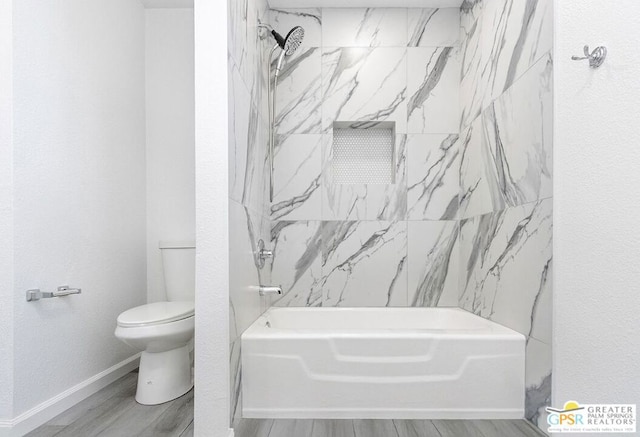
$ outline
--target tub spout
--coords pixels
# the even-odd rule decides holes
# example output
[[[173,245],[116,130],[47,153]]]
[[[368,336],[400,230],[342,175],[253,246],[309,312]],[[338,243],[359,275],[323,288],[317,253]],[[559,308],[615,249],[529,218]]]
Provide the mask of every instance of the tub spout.
[[[282,290],[281,286],[259,286],[259,296],[276,295],[282,295]]]

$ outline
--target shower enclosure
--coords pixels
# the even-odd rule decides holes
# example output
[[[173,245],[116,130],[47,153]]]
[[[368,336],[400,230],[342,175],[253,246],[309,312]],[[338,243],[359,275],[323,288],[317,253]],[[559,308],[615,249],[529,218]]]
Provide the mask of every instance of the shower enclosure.
[[[242,334],[271,307],[321,308],[376,308],[382,314],[395,308],[454,307],[518,333],[523,339],[525,370],[522,380],[523,417],[545,428],[545,409],[551,397],[552,145],[552,1],[459,1],[451,7],[411,7],[371,8],[364,1],[342,8],[324,7],[321,0],[308,9],[279,8],[278,0],[229,1],[230,145],[230,206],[231,422],[242,417],[242,385],[252,383],[245,378],[241,345]],[[279,29],[304,29],[304,39],[288,57],[284,49],[274,65],[269,53],[277,48],[260,23]],[[255,256],[261,238],[274,256],[260,269]],[[282,285],[282,297],[259,297],[258,285]],[[276,46],[285,49],[285,38]],[[261,377],[271,377],[267,368]]]

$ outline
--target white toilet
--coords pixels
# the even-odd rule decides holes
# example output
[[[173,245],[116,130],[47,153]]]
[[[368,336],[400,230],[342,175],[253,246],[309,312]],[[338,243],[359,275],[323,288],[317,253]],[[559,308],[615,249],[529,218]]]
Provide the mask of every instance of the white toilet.
[[[150,405],[160,404],[181,396],[193,387],[192,369],[190,355],[190,347],[194,334],[195,248],[194,243],[176,243],[160,242],[167,295],[167,301],[147,304],[126,311],[118,316],[115,336],[127,344],[142,351],[135,399],[139,404]]]

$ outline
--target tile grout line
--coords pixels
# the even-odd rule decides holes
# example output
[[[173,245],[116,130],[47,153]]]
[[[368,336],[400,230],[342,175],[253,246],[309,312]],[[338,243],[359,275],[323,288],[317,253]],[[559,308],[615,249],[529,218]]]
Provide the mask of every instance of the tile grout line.
[[[442,434],[433,421],[434,420],[428,420],[428,422],[430,422],[433,426],[436,431],[440,437],[442,437]]]
[[[271,436],[271,433],[273,429],[275,423],[275,419],[272,419],[270,420],[271,424],[267,433],[267,437],[279,437],[277,436]],[[254,437],[252,436],[246,436],[249,437]],[[241,437],[243,437],[242,435]]]
[[[185,434],[188,428],[193,425],[194,421],[193,418],[181,432],[178,437],[183,437]]]
[[[397,437],[400,437],[400,434],[396,423],[396,419],[392,419],[391,421],[396,431],[396,433]]]

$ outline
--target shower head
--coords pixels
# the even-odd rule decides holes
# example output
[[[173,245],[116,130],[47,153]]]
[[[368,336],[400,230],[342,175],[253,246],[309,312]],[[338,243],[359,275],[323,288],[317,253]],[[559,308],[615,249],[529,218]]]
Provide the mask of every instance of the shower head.
[[[279,47],[284,51],[287,56],[290,56],[295,53],[295,52],[301,44],[304,37],[305,32],[303,28],[299,26],[292,28],[289,32],[286,37],[284,37],[276,31],[269,25],[260,23],[259,26],[260,27],[268,29],[271,34],[276,41]]]
[[[278,60],[275,72],[275,77],[277,78],[281,71],[285,56],[292,56],[300,46],[304,37],[304,28],[297,26],[290,30],[285,39],[274,30],[271,31],[278,44],[282,50]]]
[[[284,44],[281,46],[285,52],[287,56],[292,56],[302,43],[305,33],[304,29],[300,26],[297,26],[291,29],[284,40]]]

